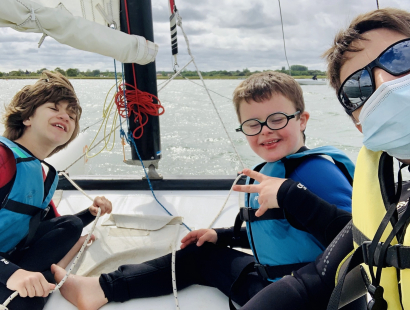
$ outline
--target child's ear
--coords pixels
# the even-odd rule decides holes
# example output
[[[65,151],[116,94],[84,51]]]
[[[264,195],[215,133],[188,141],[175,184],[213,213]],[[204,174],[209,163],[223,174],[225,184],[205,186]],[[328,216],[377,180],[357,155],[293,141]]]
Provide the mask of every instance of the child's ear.
[[[300,127],[301,131],[304,131],[306,129],[307,123],[310,117],[310,116],[309,112],[305,111],[300,115]]]
[[[28,127],[29,126],[31,125],[31,121],[30,118],[25,120],[24,119],[23,124]]]

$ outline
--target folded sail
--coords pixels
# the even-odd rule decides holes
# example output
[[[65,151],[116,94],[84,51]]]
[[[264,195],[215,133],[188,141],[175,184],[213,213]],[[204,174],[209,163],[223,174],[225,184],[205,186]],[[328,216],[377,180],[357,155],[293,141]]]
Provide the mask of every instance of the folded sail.
[[[96,1],[95,10],[92,11],[95,16],[99,16],[99,18],[105,26],[87,19],[93,18],[92,14],[86,19],[82,17],[73,15],[60,1],[53,1],[37,0],[37,2],[26,0],[1,0],[2,2],[0,13],[0,27],[10,27],[18,31],[27,32],[43,33],[53,38],[59,42],[81,50],[88,51],[111,57],[124,63],[137,63],[143,65],[154,61],[159,48],[155,43],[148,41],[144,38],[139,36],[126,34],[117,30],[112,29],[107,25],[112,25],[115,27],[118,23],[118,18],[114,18],[113,10],[110,12]],[[57,3],[57,7],[47,7],[43,6],[38,2],[45,3]],[[83,3],[85,8],[85,1],[81,0],[77,3]],[[84,9],[84,13],[88,12]]]

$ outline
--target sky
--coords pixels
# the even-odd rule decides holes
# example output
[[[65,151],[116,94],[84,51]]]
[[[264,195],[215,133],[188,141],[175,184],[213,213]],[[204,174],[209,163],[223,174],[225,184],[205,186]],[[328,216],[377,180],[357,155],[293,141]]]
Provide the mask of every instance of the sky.
[[[283,44],[281,20],[278,0],[174,0],[182,18],[182,24],[189,40],[192,53],[201,71],[222,70],[232,71],[245,69],[254,70],[280,69],[287,66]],[[377,8],[377,0],[281,0],[281,4],[286,51],[290,65],[304,65],[311,69],[325,70],[325,65],[320,56],[331,45],[334,35],[357,15]],[[32,71],[44,68],[53,70],[57,67],[64,69],[77,68],[82,71],[89,70],[113,71],[113,62],[111,58],[87,52],[76,50],[47,37],[40,49],[36,46],[42,34],[18,32],[10,28],[0,28],[0,71],[7,72],[20,69]],[[151,0],[154,24],[154,40],[159,46],[156,64],[157,71],[173,71],[170,41],[168,6],[167,0]],[[178,62],[181,68],[190,60],[182,32],[178,29],[179,54]],[[380,8],[389,7],[401,8],[410,11],[410,0],[378,0]],[[186,69],[195,70],[192,64]]]

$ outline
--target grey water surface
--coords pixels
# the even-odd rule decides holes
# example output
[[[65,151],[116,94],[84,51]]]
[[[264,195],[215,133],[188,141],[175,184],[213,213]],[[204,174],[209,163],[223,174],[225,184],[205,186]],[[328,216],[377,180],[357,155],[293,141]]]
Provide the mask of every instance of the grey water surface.
[[[178,80],[170,82],[158,95],[165,109],[165,114],[160,117],[162,154],[162,158],[159,164],[159,172],[165,175],[233,175],[243,169],[241,165],[204,88],[200,86],[201,82],[197,80],[191,81]],[[308,148],[312,148],[327,145],[332,145],[344,151],[355,162],[361,146],[362,137],[338,102],[333,90],[327,85],[302,85],[307,109],[311,115],[306,132]],[[211,95],[226,127],[246,167],[250,167],[262,161],[248,146],[243,134],[235,132],[238,122],[231,100],[233,91],[241,80],[205,80],[207,87],[212,91]],[[110,88],[115,84],[115,80],[71,80],[79,97],[83,110],[83,115],[80,122],[82,130],[95,123],[84,132],[87,144],[91,143],[102,122],[96,123],[102,118],[105,99]],[[143,175],[142,167],[124,165],[122,147],[117,129],[113,151],[104,151],[86,163],[84,174],[95,175]],[[12,96],[26,84],[32,84],[36,80],[0,80],[0,111],[3,112],[4,105],[11,101]],[[126,157],[130,158],[130,148],[125,146]],[[90,153],[93,154],[104,145],[100,144]],[[103,129],[96,141],[104,136]],[[111,92],[108,98],[109,102],[115,92]],[[107,133],[113,120],[111,116]],[[158,80],[159,86],[165,80]],[[0,131],[4,131],[1,124]]]

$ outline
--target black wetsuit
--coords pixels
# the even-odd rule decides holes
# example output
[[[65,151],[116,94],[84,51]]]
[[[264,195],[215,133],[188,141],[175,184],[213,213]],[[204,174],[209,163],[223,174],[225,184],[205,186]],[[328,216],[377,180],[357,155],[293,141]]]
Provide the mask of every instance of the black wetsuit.
[[[247,309],[257,310],[272,309],[326,309],[327,302],[334,286],[334,279],[336,270],[339,263],[352,249],[352,238],[349,223],[351,219],[351,214],[336,207],[319,198],[309,191],[298,188],[297,183],[289,179],[283,183],[278,192],[278,205],[285,210],[289,221],[292,226],[305,230],[314,235],[327,249],[316,261],[295,272],[293,276],[287,276],[274,283],[264,280],[255,272],[248,274],[246,280],[233,291],[233,300]],[[200,247],[192,245],[176,253],[176,272],[177,286],[179,290],[193,284],[198,284],[216,287],[228,296],[232,285],[244,267],[248,265],[254,261],[253,256],[228,248],[227,245],[245,247],[250,248],[245,230],[242,231],[242,238],[232,244],[233,229],[216,229],[218,236],[218,241],[216,245],[207,243]],[[135,298],[159,296],[172,293],[171,268],[171,254],[140,264],[120,266],[118,270],[108,274],[101,275],[99,280],[106,297],[110,301],[124,301]],[[363,300],[350,309],[360,309],[364,305]]]

